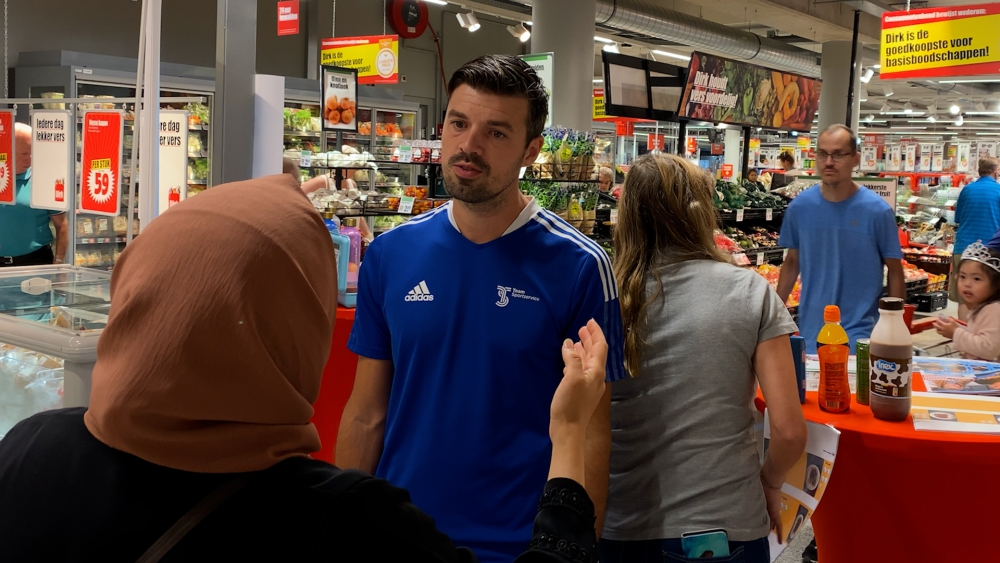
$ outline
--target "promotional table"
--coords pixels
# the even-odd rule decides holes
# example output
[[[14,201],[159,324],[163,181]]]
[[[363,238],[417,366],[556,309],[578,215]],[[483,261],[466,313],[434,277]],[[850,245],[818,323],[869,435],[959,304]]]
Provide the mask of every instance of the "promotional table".
[[[825,494],[812,518],[821,563],[996,561],[998,557],[990,523],[1000,506],[1000,488],[994,484],[1000,467],[1000,436],[941,432],[915,431],[911,418],[895,424],[874,419],[869,407],[854,402],[848,414],[831,414],[818,408],[817,393],[809,391],[803,411],[808,421],[832,425],[842,433],[835,465]]]
[[[357,356],[347,349],[347,342],[351,332],[355,316],[355,309],[340,307],[337,312],[330,356],[324,371],[319,397],[313,406],[315,411],[312,421],[318,429],[322,445],[320,450],[311,457],[333,463],[336,440],[344,407],[352,392],[358,360]]]

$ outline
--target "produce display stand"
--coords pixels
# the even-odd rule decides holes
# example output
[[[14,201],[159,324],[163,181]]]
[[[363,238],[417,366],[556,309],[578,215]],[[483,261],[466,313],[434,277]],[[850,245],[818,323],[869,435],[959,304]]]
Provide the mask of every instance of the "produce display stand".
[[[1000,453],[1000,437],[976,434],[916,431],[910,418],[902,422],[885,422],[875,419],[870,408],[854,401],[848,414],[832,414],[819,409],[817,392],[808,392],[802,408],[807,420],[832,426],[841,432],[836,464],[822,500],[811,519],[822,563],[891,562],[904,561],[911,563],[995,561],[997,557],[993,536],[978,524],[991,522],[1000,501],[1000,490],[991,485]],[[914,378],[914,391],[925,391],[922,381],[917,374]],[[763,412],[764,402],[758,393],[757,408]]]

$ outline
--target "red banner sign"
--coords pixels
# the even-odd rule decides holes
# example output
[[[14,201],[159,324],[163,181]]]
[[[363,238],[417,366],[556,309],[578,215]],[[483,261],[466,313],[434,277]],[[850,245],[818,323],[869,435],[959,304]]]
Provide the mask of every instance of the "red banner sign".
[[[286,0],[277,2],[277,36],[296,35],[299,33],[299,0]]]
[[[711,155],[724,155],[725,145],[721,143],[711,143]]]
[[[696,137],[687,137],[686,142],[686,155],[694,155],[698,153],[698,142]]]
[[[634,122],[618,120],[614,123],[616,123],[616,136],[634,136]]]
[[[881,134],[865,134],[863,140],[864,144],[870,146],[879,146],[885,144],[885,135]]]
[[[0,204],[13,205],[16,199],[15,164],[14,145],[14,112],[10,110],[2,110],[0,114]]]
[[[123,181],[121,174],[123,127],[123,116],[121,111],[114,110],[86,111],[83,117],[83,136],[80,210],[81,212],[113,216],[117,216],[120,211],[120,187]]]
[[[664,150],[665,144],[665,136],[661,134],[649,134],[647,142],[647,149],[651,151],[654,150]]]
[[[723,164],[721,170],[723,179],[732,179],[733,175],[734,168],[732,164]]]

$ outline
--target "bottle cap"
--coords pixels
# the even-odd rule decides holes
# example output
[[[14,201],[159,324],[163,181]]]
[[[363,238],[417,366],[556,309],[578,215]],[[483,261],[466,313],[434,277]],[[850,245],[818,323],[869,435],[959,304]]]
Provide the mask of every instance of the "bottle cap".
[[[841,318],[840,310],[838,306],[834,305],[827,305],[824,310],[824,321],[828,323],[835,322],[840,322]]]
[[[321,214],[323,218],[328,220],[332,220],[335,214],[331,211],[325,211],[321,213]]]
[[[357,218],[344,218],[343,221],[343,225],[349,227],[358,227],[359,223]]]
[[[902,311],[904,308],[904,301],[900,298],[887,298],[889,297],[880,299],[879,304],[879,309],[890,311]]]

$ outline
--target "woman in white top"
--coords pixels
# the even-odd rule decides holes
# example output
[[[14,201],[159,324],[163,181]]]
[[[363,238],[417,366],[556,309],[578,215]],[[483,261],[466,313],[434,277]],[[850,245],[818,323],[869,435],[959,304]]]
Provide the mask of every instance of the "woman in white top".
[[[768,531],[779,526],[780,488],[787,473],[805,450],[806,428],[798,397],[789,338],[797,329],[782,302],[764,278],[749,269],[738,268],[713,242],[717,216],[711,199],[715,180],[686,160],[667,153],[636,158],[625,181],[614,241],[625,341],[625,361],[631,377],[612,386],[612,450],[606,519],[600,548],[602,562],[688,561],[679,539],[685,533],[722,528],[728,535],[730,553],[749,563],[769,563]],[[752,404],[758,381],[770,412],[771,443],[762,466],[757,452]]]

